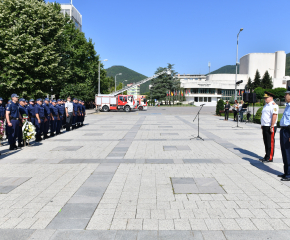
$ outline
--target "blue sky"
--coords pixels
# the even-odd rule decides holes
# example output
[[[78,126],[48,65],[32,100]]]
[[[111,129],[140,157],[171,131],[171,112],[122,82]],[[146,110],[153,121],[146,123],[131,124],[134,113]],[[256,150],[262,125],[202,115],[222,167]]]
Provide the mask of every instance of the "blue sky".
[[[169,0],[127,0],[123,1],[117,0],[107,0],[103,1],[91,0],[73,0],[73,4],[83,16],[83,31],[87,38],[91,38],[95,44],[95,49],[102,59],[109,59],[105,64],[105,68],[115,65],[122,65],[150,77],[159,66],[165,67],[169,63],[175,64],[175,70],[181,74],[203,74],[208,73],[208,62],[211,61],[211,70],[215,70],[225,65],[234,65],[236,56],[236,38],[240,27],[245,29],[240,35],[239,50],[239,57],[252,52],[274,52],[283,49],[286,53],[290,52],[289,12],[290,0],[245,0],[241,1],[229,0],[210,0],[206,1],[198,0],[181,0],[177,1]],[[69,3],[71,0],[61,0],[60,3]]]

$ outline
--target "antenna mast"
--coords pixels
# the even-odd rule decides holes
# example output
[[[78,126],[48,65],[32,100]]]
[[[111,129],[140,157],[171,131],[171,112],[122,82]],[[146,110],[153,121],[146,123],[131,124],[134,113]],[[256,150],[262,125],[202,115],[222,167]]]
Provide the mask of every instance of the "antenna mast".
[[[210,74],[210,70],[211,64],[212,63],[208,62],[209,72]]]

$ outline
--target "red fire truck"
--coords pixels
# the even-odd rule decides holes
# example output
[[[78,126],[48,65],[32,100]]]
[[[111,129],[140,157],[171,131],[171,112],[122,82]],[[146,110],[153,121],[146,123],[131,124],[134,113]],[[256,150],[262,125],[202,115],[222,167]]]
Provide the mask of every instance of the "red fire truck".
[[[139,98],[137,101],[137,107],[140,111],[145,110],[147,110],[147,100],[144,98]]]
[[[111,110],[123,110],[126,112],[128,112],[137,107],[137,101],[135,101],[133,95],[120,95],[116,96],[110,95],[97,95],[95,101],[96,99],[96,104],[98,109],[104,112],[107,112]]]

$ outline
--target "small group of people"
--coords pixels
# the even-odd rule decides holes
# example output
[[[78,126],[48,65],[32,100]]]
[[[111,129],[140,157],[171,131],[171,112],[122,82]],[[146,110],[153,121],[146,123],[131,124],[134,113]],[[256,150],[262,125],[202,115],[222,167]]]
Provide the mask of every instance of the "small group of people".
[[[232,110],[234,114],[234,121],[238,121],[238,116],[240,119],[239,121],[243,122],[243,115],[247,110],[247,103],[246,105],[242,99],[240,103],[236,100],[235,99],[235,103],[233,107],[229,104],[229,101],[226,101],[226,103],[224,107],[225,117],[225,121],[228,121],[229,113],[232,107]]]
[[[261,126],[265,148],[265,156],[259,160],[263,162],[273,162],[274,153],[275,145],[275,134],[277,130],[277,123],[278,119],[279,107],[274,101],[273,99],[275,95],[269,92],[264,93],[265,106],[263,107],[261,119]],[[290,181],[290,88],[289,86],[285,94],[286,107],[282,117],[280,121],[280,144],[281,150],[284,166],[284,173],[277,176],[281,178],[281,181]]]
[[[86,112],[84,101],[74,98],[72,103],[71,101],[71,97],[68,97],[66,102],[62,99],[54,100],[50,100],[47,98],[44,99],[38,98],[35,103],[34,99],[26,100],[23,98],[19,98],[18,94],[12,94],[11,98],[6,107],[2,105],[4,100],[0,97],[0,120],[6,121],[6,135],[10,146],[9,150],[15,150],[19,147],[23,147],[24,144],[22,128],[23,124],[23,119],[26,118],[36,127],[36,133],[35,140],[39,141],[61,134],[61,130],[64,128],[68,131],[75,129],[82,126],[85,118]],[[16,140],[18,140],[18,146],[16,146]]]

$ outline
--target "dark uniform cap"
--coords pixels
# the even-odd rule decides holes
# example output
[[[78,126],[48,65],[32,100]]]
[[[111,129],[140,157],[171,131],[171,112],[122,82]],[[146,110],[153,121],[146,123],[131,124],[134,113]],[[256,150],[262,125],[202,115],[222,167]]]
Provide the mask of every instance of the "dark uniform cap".
[[[18,98],[19,96],[17,94],[13,94],[12,93],[11,98],[16,97]]]
[[[46,98],[43,100],[48,101],[49,101],[49,98]]]
[[[34,99],[30,99],[29,102],[34,102]]]
[[[58,99],[57,102],[61,101],[62,100]]]
[[[52,102],[56,102],[56,100],[52,100]]]
[[[44,101],[40,98],[38,99],[36,100],[38,101]]]
[[[3,100],[0,96],[0,101],[4,101]]]
[[[19,101],[25,102],[25,99],[24,98],[20,98]]]
[[[30,101],[26,100],[25,102],[28,103]]]
[[[272,93],[265,91],[264,94],[264,98],[273,97],[274,97],[276,96]]]
[[[286,94],[290,94],[290,85],[289,87],[288,85],[287,90],[285,93]]]

